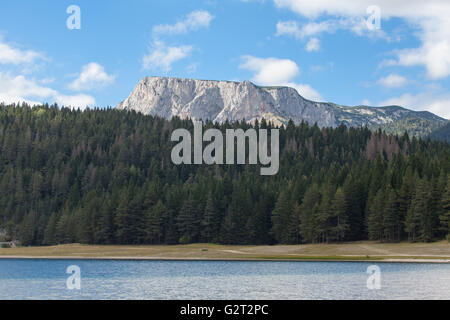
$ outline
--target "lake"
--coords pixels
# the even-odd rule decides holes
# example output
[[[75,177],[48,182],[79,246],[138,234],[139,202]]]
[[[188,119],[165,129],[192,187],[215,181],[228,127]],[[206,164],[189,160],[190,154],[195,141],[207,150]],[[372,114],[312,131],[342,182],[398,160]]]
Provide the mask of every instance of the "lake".
[[[354,299],[450,299],[450,264],[404,263],[378,263],[380,284],[380,289],[368,289],[367,280],[371,275],[367,273],[368,267],[375,264],[367,262],[295,262],[215,261],[144,261],[122,260],[88,260],[0,259],[0,299],[189,299]],[[68,290],[66,282],[71,275],[65,272],[70,265],[80,269],[80,289]],[[76,287],[77,283],[72,277],[68,287]]]

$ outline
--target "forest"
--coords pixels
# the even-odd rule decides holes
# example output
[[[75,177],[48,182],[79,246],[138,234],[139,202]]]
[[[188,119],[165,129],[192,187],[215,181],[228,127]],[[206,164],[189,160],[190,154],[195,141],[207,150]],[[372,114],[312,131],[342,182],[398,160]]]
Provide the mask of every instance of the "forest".
[[[429,242],[450,237],[450,143],[399,135],[389,135],[380,130],[372,132],[367,128],[320,128],[316,125],[290,123],[280,129],[280,167],[277,175],[261,177],[259,165],[174,165],[171,161],[171,151],[175,143],[169,138],[175,129],[185,128],[192,132],[194,124],[188,119],[167,119],[111,109],[74,110],[55,106],[2,105],[0,109],[0,232],[3,238],[17,240],[24,245],[49,245],[71,243],[96,244],[177,244],[198,243],[245,244],[287,244],[344,242],[369,239],[382,242],[415,241]],[[206,121],[205,127],[224,131],[228,128],[273,128],[272,124],[263,120],[252,125],[242,122],[217,124]]]

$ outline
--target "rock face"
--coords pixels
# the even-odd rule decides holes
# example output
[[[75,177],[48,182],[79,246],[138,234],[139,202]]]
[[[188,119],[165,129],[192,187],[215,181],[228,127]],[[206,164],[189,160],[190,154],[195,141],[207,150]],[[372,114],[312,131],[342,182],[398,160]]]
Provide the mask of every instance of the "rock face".
[[[250,122],[264,118],[273,122],[278,125],[287,124],[290,119],[297,123],[305,120],[311,124],[317,123],[319,127],[336,127],[343,123],[349,126],[364,126],[375,127],[406,118],[417,118],[446,123],[446,120],[427,112],[416,112],[396,106],[374,108],[365,106],[351,107],[342,106],[331,103],[313,102],[302,97],[295,89],[287,87],[259,87],[248,81],[240,82],[201,80],[158,77],[146,77],[140,81],[129,97],[118,105],[116,109],[133,110],[148,115],[155,115],[167,118],[177,116],[182,118],[207,119],[217,122],[244,120]]]

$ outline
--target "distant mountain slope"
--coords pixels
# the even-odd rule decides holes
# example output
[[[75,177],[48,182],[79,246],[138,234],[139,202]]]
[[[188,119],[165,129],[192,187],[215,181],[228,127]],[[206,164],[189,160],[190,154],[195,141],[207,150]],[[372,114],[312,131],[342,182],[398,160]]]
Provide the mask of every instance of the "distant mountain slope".
[[[264,118],[279,125],[286,124],[291,119],[297,124],[303,121],[307,121],[311,124],[317,123],[319,127],[335,127],[343,124],[353,127],[367,126],[371,128],[380,128],[387,129],[391,124],[396,123],[396,132],[403,132],[410,129],[412,123],[421,122],[421,130],[413,131],[415,135],[427,135],[433,130],[445,124],[447,121],[429,112],[416,112],[398,106],[376,107],[361,106],[355,107],[342,106],[331,103],[316,102],[305,99],[294,89],[289,87],[259,87],[248,81],[240,82],[185,79],[160,77],[146,77],[140,81],[129,97],[118,105],[117,109],[133,110],[147,114],[162,116],[169,119],[174,116],[178,116],[182,118],[209,119],[218,122],[244,120],[251,122],[255,120]]]
[[[380,128],[389,134],[402,135],[406,131],[410,137],[416,136],[417,137],[424,137],[428,136],[433,132],[445,126],[445,122],[432,120],[433,119],[419,118],[405,118],[394,122],[382,125],[378,127],[371,127],[371,129],[376,129]]]
[[[445,141],[450,143],[450,120],[447,124],[431,132],[430,137],[432,140],[436,140]]]

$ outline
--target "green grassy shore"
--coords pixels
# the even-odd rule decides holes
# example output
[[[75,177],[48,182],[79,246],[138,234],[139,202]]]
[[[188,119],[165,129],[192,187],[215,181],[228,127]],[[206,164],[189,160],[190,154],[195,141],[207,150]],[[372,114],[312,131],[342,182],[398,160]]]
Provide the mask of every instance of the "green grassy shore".
[[[273,246],[252,246],[248,245],[234,246],[207,244],[144,246],[115,245],[107,246],[73,244],[43,247],[28,247],[6,248],[0,249],[0,258],[36,258],[59,259],[131,259],[154,260],[248,260],[313,261],[354,261],[403,262],[433,262],[450,263],[450,243],[443,241],[431,243],[382,243],[367,241],[338,244],[277,245]]]

